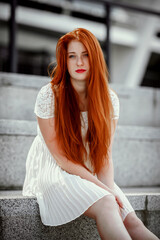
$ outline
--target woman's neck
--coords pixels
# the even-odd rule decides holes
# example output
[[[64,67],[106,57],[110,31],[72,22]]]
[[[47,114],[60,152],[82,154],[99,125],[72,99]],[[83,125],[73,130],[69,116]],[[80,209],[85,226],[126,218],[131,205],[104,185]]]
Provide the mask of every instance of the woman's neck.
[[[86,81],[71,81],[74,88],[78,94],[80,102],[80,111],[87,111],[88,107],[88,103],[87,92]]]
[[[88,98],[87,97],[82,99],[80,97],[80,107],[79,105],[80,111],[87,111],[88,109]]]

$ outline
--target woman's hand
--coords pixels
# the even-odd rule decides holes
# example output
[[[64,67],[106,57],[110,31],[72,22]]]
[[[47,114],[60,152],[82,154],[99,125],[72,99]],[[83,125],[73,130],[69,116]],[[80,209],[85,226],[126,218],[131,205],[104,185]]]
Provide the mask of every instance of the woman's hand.
[[[113,194],[117,203],[118,207],[117,205],[118,209],[118,211],[121,218],[123,221],[122,217],[121,212],[121,207],[123,210],[123,203],[120,197],[117,193],[113,192]]]
[[[113,195],[114,195],[116,201],[120,208],[123,208],[123,203],[119,195],[113,191]]]

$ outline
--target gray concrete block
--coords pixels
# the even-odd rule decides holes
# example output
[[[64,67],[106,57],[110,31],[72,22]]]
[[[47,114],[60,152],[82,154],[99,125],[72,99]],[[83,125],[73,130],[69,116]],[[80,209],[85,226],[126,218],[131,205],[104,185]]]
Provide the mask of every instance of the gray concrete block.
[[[144,127],[118,126],[115,136],[113,147],[113,157],[115,173],[115,181],[121,186],[149,186],[153,186],[159,185],[160,181],[160,132],[160,128]]]
[[[115,173],[115,181],[121,186],[133,186],[154,186],[159,185],[160,181],[160,154],[159,150],[160,148],[160,144],[159,142],[155,142],[149,141],[150,142],[142,141],[137,141],[121,140],[115,141],[113,151],[113,157]]]
[[[160,187],[155,187],[151,186],[153,187],[149,186],[151,187],[125,187],[123,188],[122,186],[123,191],[126,193],[131,193],[138,194],[140,193],[146,195],[154,193],[160,193]]]
[[[159,141],[160,139],[160,128],[154,127],[136,126],[124,125],[126,126],[121,125],[117,125],[117,128],[115,133],[115,137],[118,137],[120,139],[125,139],[131,140],[129,139],[138,140],[155,140]]]
[[[13,120],[0,120],[0,153],[1,151],[0,160],[0,188],[3,189],[10,189],[21,188],[24,180],[25,174],[25,165],[28,152],[31,145],[33,141],[37,131],[37,126],[36,122],[27,121]]]
[[[33,142],[34,137],[32,136],[18,136],[0,135],[0,150],[1,154],[0,159],[0,187],[3,188],[10,188],[8,189],[17,188],[21,188],[22,185],[24,180],[25,174],[25,164],[27,155],[32,142]]]
[[[36,98],[38,91],[37,89],[25,88],[18,87],[18,88],[14,86],[2,86],[0,89],[0,103],[1,101],[0,110],[0,118],[3,119],[10,119],[29,120],[35,120],[34,107],[36,100]]]
[[[7,86],[14,86],[34,89],[38,89],[45,85],[46,84],[50,81],[50,79],[49,77],[34,75],[23,74],[11,73],[6,73],[1,72],[0,75],[0,85]]]
[[[50,78],[48,77],[37,76],[21,74],[4,73],[0,73],[0,86],[1,84],[0,93],[0,103],[1,101],[0,110],[1,114],[0,118],[13,119],[34,120],[35,118],[33,111],[36,98],[38,92],[41,87],[50,82]],[[114,84],[110,84],[111,88],[112,88],[117,92],[120,102],[120,112],[119,125],[132,125],[147,126],[151,126],[160,127],[160,107],[159,109],[160,101],[160,90],[152,88],[147,87],[127,88],[121,85]]]
[[[121,92],[119,92],[120,105],[121,109],[120,112],[120,116],[121,116],[123,116],[123,122],[121,122],[121,117],[120,117],[119,122],[121,124],[125,125],[129,123],[131,125],[135,125],[135,122],[138,118],[138,125],[145,126],[143,125],[153,126],[153,102],[154,90],[152,89],[148,89],[144,88],[138,89],[138,87],[135,91],[135,89],[127,89]]]
[[[45,226],[42,224],[39,216],[19,216],[21,217],[17,217],[5,218],[2,223],[2,228],[4,229],[2,232],[3,240],[41,240],[65,240],[63,239],[70,240],[70,239],[77,240],[77,239],[84,240],[88,239],[91,240],[100,240],[100,238],[94,222],[90,219],[84,218],[86,217],[81,217],[75,221],[62,226],[55,227]]]
[[[15,199],[0,199],[0,206],[1,210],[0,214],[3,240],[13,240],[11,239],[20,240],[40,240],[38,239],[50,240],[54,239],[55,240],[74,239],[76,240],[78,235],[78,239],[89,239],[93,240],[96,239],[100,239],[96,226],[95,221],[84,216],[79,217],[75,220],[63,225],[55,227],[48,226],[44,226],[41,221],[39,214],[38,204],[34,198],[27,198],[22,197]]]
[[[35,136],[37,133],[37,122],[35,121],[16,120],[11,120],[1,119],[0,122],[0,135],[22,135]]]
[[[160,238],[160,211],[147,211],[146,215],[147,223],[146,225],[149,230],[153,232],[156,236]]]
[[[145,224],[145,219],[146,221],[145,216],[145,211],[136,210],[135,212],[138,218]]]
[[[147,196],[147,210],[150,211],[160,211],[160,193],[156,193],[158,194],[151,194]]]
[[[160,129],[158,128],[119,126],[118,125],[113,146],[113,157],[115,172],[115,181],[120,187],[147,186],[155,186],[160,184],[160,133],[159,135]],[[0,185],[1,189],[12,189],[21,188],[24,180],[25,172],[25,163],[28,152],[36,134],[36,122],[15,120],[0,120],[0,150],[1,154],[0,159]]]
[[[89,218],[82,215],[76,219],[66,224],[57,227],[45,226],[42,223],[40,218],[38,205],[35,198],[31,197],[22,197],[21,192],[17,195],[13,194],[9,196],[8,194],[4,196],[0,191],[0,210],[1,232],[1,236],[3,240],[13,240],[11,239],[20,240],[37,240],[42,239],[47,240],[51,240],[78,239],[84,240],[89,239],[91,240],[100,239],[95,222],[95,221]],[[160,211],[155,212],[153,211],[149,211],[141,205],[137,205],[137,202],[144,202],[146,195],[141,194],[137,195],[133,194],[126,194],[132,205],[136,207],[136,213],[139,218],[145,223],[148,228],[158,236],[160,236],[158,227],[160,215]],[[160,198],[160,194],[158,197]]]
[[[130,193],[126,194],[127,197],[129,201],[134,209],[134,210],[139,211],[147,210],[146,209],[146,195],[144,194],[133,194],[135,193],[129,194]]]
[[[126,88],[122,85],[115,84],[111,84],[111,87],[115,90],[118,95],[120,102],[120,113],[119,124],[122,125],[133,125],[146,126],[150,126],[159,127],[160,125],[160,90],[158,89],[147,87]]]
[[[35,103],[37,94],[41,87],[50,82],[50,78],[48,77],[29,75],[22,74],[8,73],[0,73],[0,106],[0,118],[3,119],[10,119],[29,120],[33,120],[35,119],[34,108]]]

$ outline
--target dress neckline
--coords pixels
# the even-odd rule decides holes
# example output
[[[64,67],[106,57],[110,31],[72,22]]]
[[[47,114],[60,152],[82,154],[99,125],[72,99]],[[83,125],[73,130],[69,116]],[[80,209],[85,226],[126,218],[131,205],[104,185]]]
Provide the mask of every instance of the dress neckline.
[[[88,113],[88,111],[81,111],[82,114]]]

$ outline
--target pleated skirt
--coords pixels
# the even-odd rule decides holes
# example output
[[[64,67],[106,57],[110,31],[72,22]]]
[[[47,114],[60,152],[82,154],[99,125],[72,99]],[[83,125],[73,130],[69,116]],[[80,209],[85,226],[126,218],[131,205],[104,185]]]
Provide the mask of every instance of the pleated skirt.
[[[55,226],[65,224],[75,219],[81,215],[91,206],[97,201],[107,195],[112,195],[107,191],[93,183],[78,176],[74,175],[68,173],[62,169],[57,165],[56,161],[50,153],[42,137],[38,135],[34,140],[30,149],[28,155],[26,163],[26,173],[22,194],[25,196],[35,196],[39,205],[41,219],[44,225]],[[118,186],[114,183],[115,190],[120,196],[123,202],[124,207],[121,211],[123,221],[127,215],[134,210],[125,195]]]

